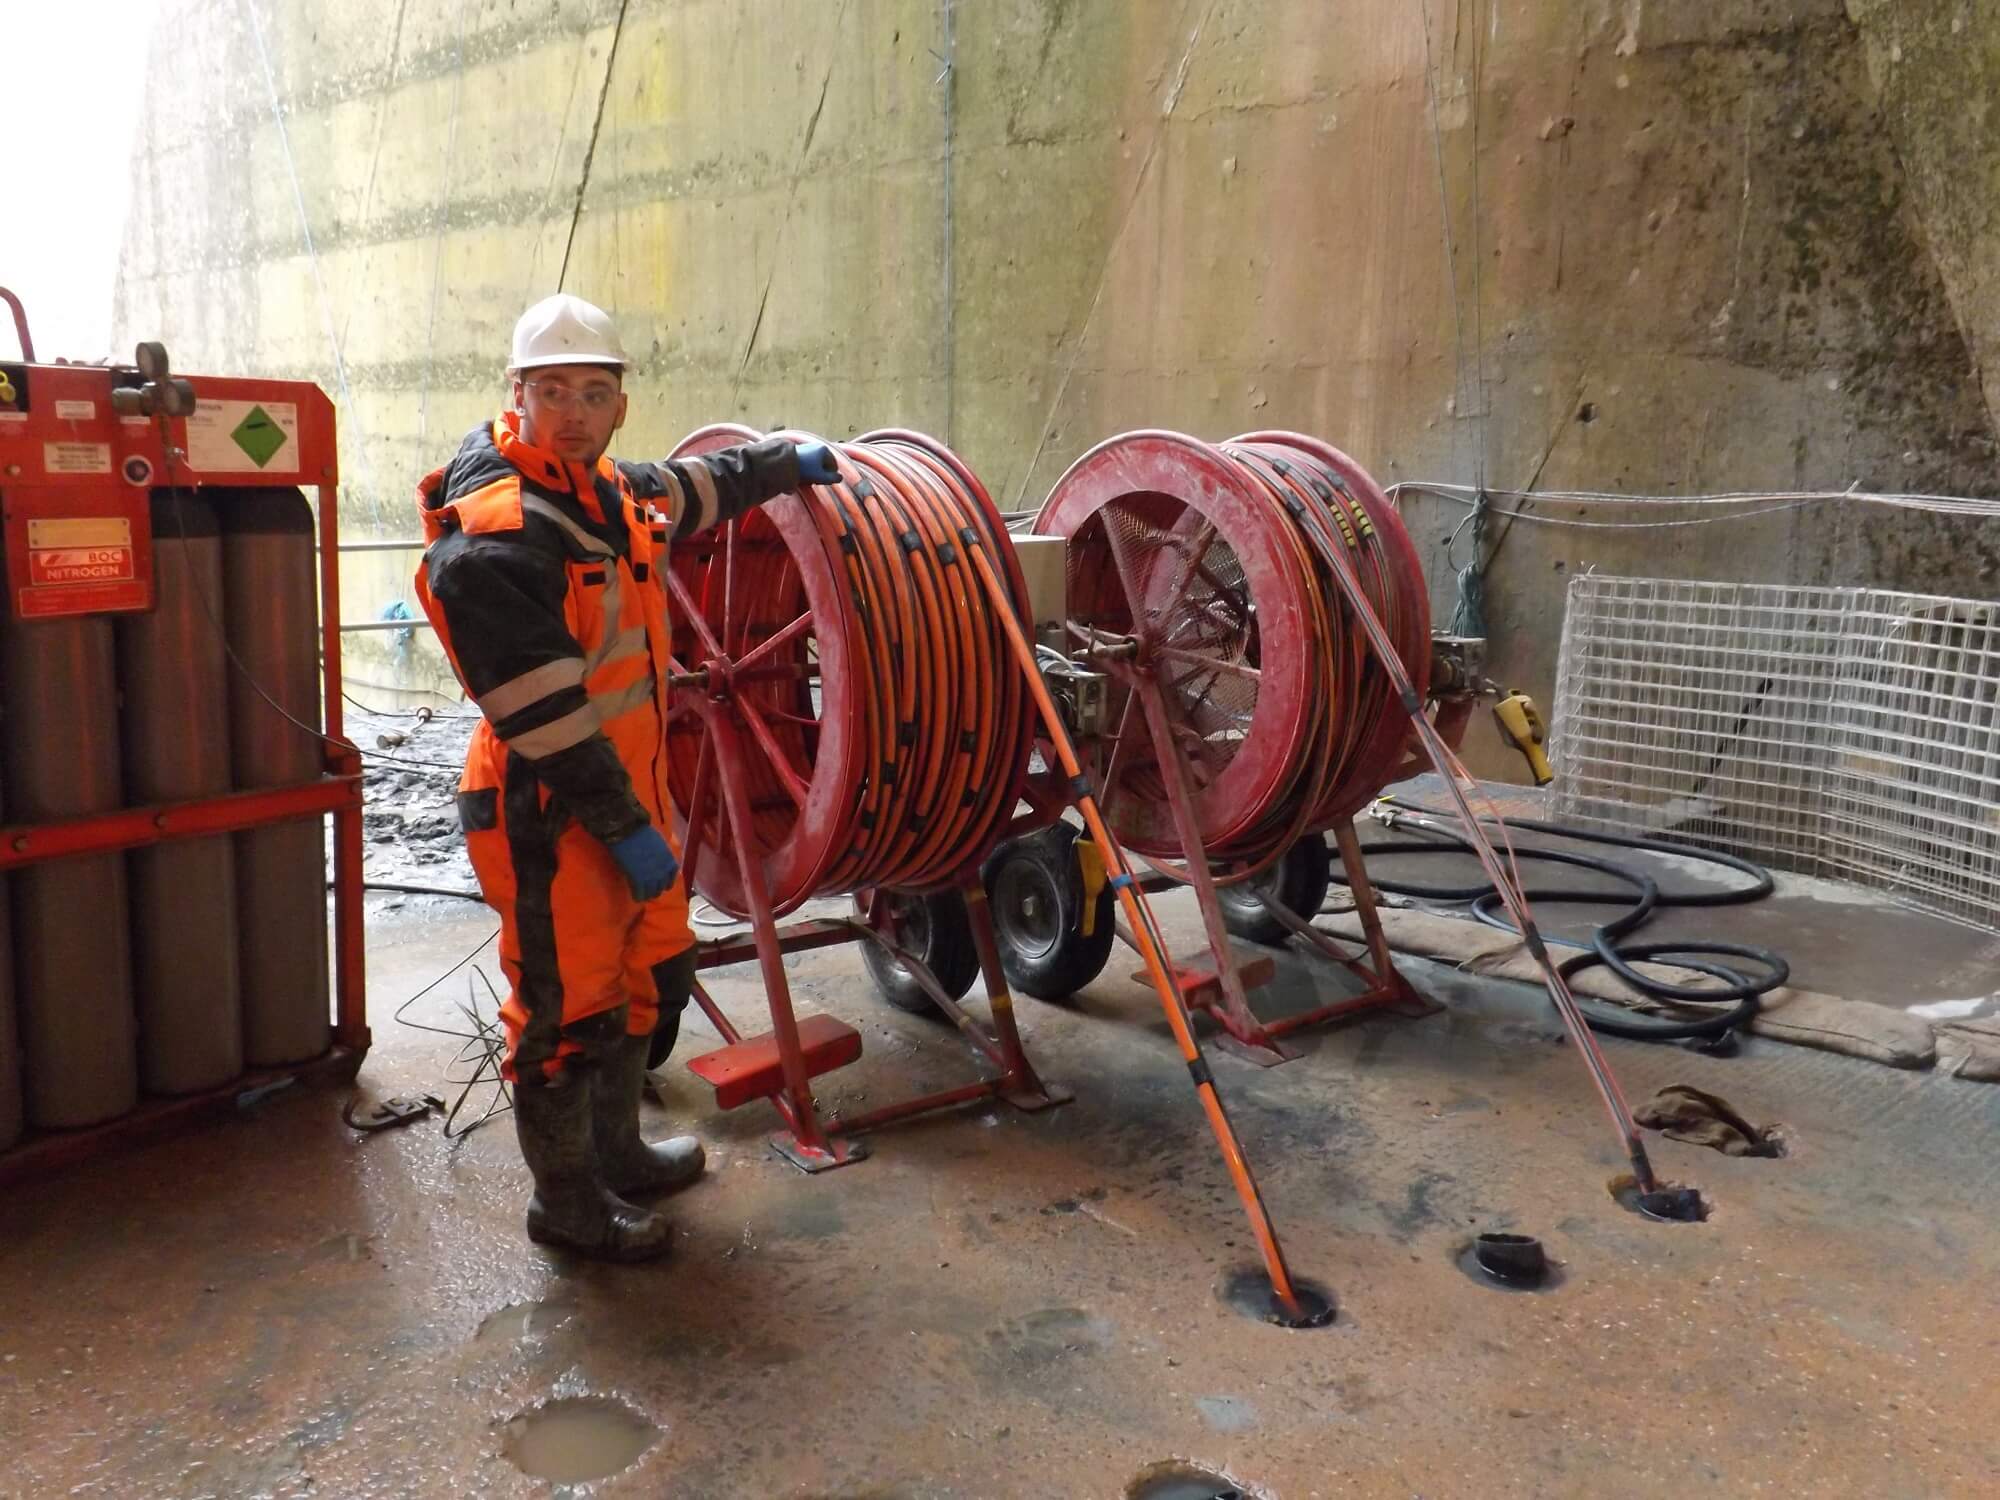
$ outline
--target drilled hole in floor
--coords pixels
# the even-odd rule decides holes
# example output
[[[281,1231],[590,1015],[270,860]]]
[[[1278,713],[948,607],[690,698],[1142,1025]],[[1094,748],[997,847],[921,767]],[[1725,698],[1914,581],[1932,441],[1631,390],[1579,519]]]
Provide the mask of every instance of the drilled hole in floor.
[[[1649,1192],[1640,1192],[1631,1174],[1621,1174],[1611,1180],[1608,1186],[1614,1200],[1629,1211],[1651,1220],[1663,1223],[1700,1223],[1709,1217],[1711,1206],[1699,1189],[1672,1183],[1661,1183]]]
[[[1291,1277],[1296,1305],[1289,1307],[1276,1295],[1268,1272],[1261,1266],[1245,1266],[1227,1274],[1217,1289],[1223,1302],[1244,1316],[1281,1327],[1296,1329],[1325,1327],[1334,1323],[1337,1307],[1332,1292],[1318,1283],[1298,1277]]]
[[[1546,1292],[1555,1289],[1564,1280],[1564,1270],[1560,1263],[1548,1259],[1538,1241],[1529,1236],[1496,1232],[1482,1235],[1461,1245],[1453,1258],[1460,1269],[1478,1284],[1496,1290],[1515,1292]]]

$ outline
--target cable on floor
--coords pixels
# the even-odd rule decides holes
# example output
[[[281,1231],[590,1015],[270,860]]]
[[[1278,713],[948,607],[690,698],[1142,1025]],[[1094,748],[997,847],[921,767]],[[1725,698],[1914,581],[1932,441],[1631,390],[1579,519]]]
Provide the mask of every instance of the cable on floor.
[[[1668,892],[1642,870],[1610,859],[1543,847],[1515,847],[1513,857],[1589,870],[1618,882],[1621,891],[1590,887],[1532,888],[1523,893],[1534,903],[1617,904],[1624,908],[1581,941],[1548,936],[1549,944],[1584,950],[1560,965],[1564,978],[1591,967],[1605,966],[1640,994],[1678,1009],[1681,1014],[1655,1018],[1622,1006],[1580,1002],[1592,1029],[1626,1038],[1654,1041],[1712,1038],[1746,1026],[1758,1013],[1762,996],[1789,981],[1789,964],[1778,952],[1759,946],[1693,939],[1634,944],[1625,941],[1662,907],[1706,908],[1748,903],[1768,896],[1775,886],[1769,871],[1739,857],[1668,841],[1594,832],[1537,820],[1489,817],[1482,824],[1715,864],[1747,878],[1747,884],[1719,890]],[[1368,844],[1368,856],[1473,854],[1472,844],[1442,822],[1438,811],[1392,797],[1384,799],[1389,827],[1412,827],[1428,837]],[[1493,884],[1443,885],[1370,876],[1377,890],[1440,903],[1466,903],[1477,920],[1511,933],[1519,931],[1502,910],[1502,894]],[[1715,981],[1704,985],[1676,985],[1642,973],[1634,962],[1666,960]],[[1345,873],[1336,868],[1333,879],[1345,884]],[[1689,1016],[1690,1006],[1703,1007],[1703,1014]]]

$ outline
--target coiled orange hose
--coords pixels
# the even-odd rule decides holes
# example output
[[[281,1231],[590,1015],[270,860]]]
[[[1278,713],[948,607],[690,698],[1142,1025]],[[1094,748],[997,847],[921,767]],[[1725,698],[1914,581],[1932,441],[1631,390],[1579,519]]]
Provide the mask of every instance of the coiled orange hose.
[[[1295,433],[1256,433],[1216,446],[1168,432],[1134,432],[1098,445],[1059,480],[1036,522],[1036,530],[1070,538],[1070,611],[1075,645],[1096,652],[1114,678],[1129,686],[1136,672],[1150,672],[1165,693],[1179,750],[1187,757],[1202,845],[1224,880],[1249,878],[1273,863],[1303,834],[1323,830],[1368,803],[1398,768],[1410,730],[1398,689],[1372,653],[1336,581],[1341,562],[1354,574],[1420,695],[1427,689],[1430,656],[1428,600],[1419,559],[1391,502],[1359,466],[1332,447]],[[1119,727],[1104,759],[1106,815],[1119,840],[1171,874],[1182,852],[1144,720],[1122,693],[1113,704]]]
[[[667,775],[690,877],[704,898],[737,916],[748,912],[732,831],[715,806],[713,743],[687,693],[705,690],[737,720],[750,796],[753,855],[780,916],[808,899],[880,888],[922,892],[956,882],[988,855],[1012,819],[1028,765],[1035,716],[1025,685],[1008,660],[1005,633],[964,552],[970,536],[1001,561],[1018,617],[1026,618],[1026,587],[991,499],[955,455],[916,433],[884,432],[836,446],[841,484],[809,486],[670,554],[674,669],[688,678],[668,718]],[[700,452],[759,436],[748,429],[718,426],[691,435],[676,453]]]

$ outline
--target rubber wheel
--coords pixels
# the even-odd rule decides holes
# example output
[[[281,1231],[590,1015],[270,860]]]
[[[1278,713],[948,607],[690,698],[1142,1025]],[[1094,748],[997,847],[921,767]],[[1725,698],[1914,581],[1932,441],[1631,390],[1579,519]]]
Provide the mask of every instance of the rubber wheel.
[[[1267,945],[1281,945],[1292,935],[1289,929],[1266,909],[1265,898],[1274,899],[1307,923],[1319,914],[1330,886],[1331,854],[1323,837],[1312,834],[1297,841],[1278,862],[1257,879],[1219,887],[1217,893],[1226,929],[1236,938]]]
[[[921,896],[884,893],[893,922],[892,940],[924,963],[943,990],[955,1000],[966,995],[979,972],[978,956],[963,898],[956,890]],[[884,998],[896,1008],[915,1014],[936,1013],[936,1003],[902,962],[874,943],[863,943],[863,960]]]
[[[1003,845],[989,861],[982,875],[990,903],[1003,973],[1012,989],[1039,999],[1056,1000],[1069,997],[1095,980],[1107,963],[1115,935],[1113,894],[1108,884],[1097,893],[1091,933],[1082,932],[1085,894],[1075,847],[1079,831],[1065,822]]]

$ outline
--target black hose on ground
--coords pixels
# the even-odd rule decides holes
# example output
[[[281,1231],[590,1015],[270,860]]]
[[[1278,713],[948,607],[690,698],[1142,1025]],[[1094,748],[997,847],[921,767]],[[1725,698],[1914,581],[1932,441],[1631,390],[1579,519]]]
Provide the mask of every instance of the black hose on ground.
[[[475,889],[463,889],[374,881],[365,881],[363,885],[363,890],[413,895],[427,895],[481,902],[485,899],[481,892]]]
[[[1642,995],[1678,1006],[1734,1003],[1726,1011],[1693,1019],[1653,1019],[1627,1009],[1584,1004],[1584,1013],[1592,1028],[1615,1036],[1658,1041],[1716,1037],[1749,1023],[1758,1012],[1761,996],[1788,981],[1790,965],[1775,951],[1755,946],[1693,940],[1645,944],[1620,944],[1663,906],[1713,907],[1759,900],[1775,888],[1769,871],[1738,857],[1660,840],[1580,830],[1538,820],[1508,819],[1505,826],[1579,841],[1663,854],[1720,865],[1751,878],[1748,886],[1713,891],[1663,892],[1649,875],[1609,860],[1553,849],[1519,848],[1514,856],[1589,869],[1629,886],[1631,894],[1572,888],[1526,890],[1530,902],[1585,904],[1626,903],[1626,909],[1594,930],[1588,943],[1548,937],[1548,942],[1586,950],[1561,965],[1564,977],[1602,964]],[[1454,888],[1375,879],[1378,890],[1434,901],[1469,903],[1475,918],[1507,932],[1517,931],[1504,915],[1500,893],[1489,883]],[[1369,855],[1470,853],[1473,846],[1447,827],[1428,828],[1435,838],[1391,841],[1367,846]],[[1665,959],[1721,982],[1715,987],[1675,985],[1640,974],[1631,961]],[[1718,956],[1747,959],[1763,968],[1755,979],[1711,959]],[[1398,811],[1442,819],[1434,810],[1389,799]]]

